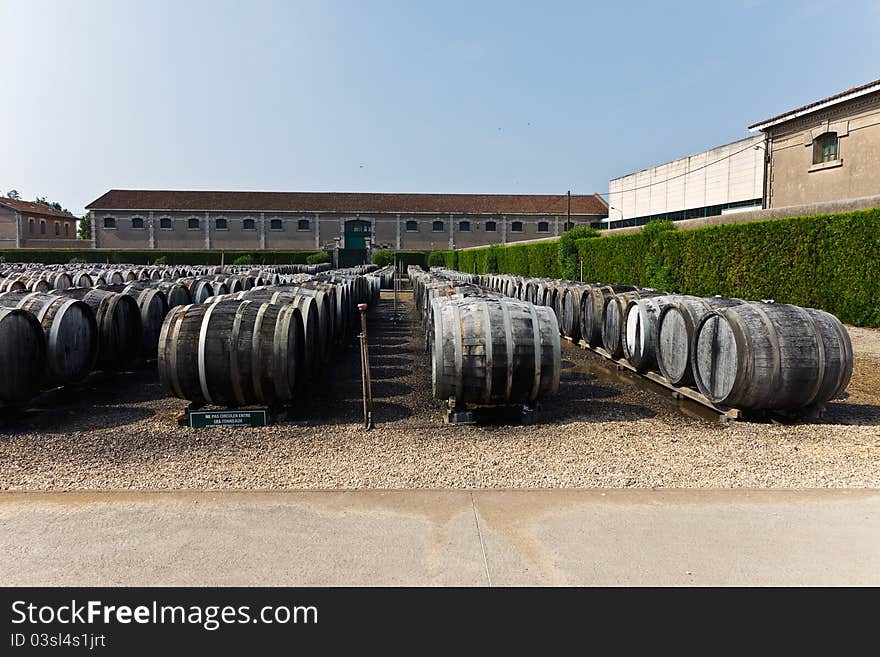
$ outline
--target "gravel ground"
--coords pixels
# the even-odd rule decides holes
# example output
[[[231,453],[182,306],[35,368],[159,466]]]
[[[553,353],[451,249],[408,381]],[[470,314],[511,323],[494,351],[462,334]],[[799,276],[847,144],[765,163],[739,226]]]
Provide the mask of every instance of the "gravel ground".
[[[693,402],[677,402],[655,387],[613,370],[599,357],[564,342],[561,394],[543,404],[538,424],[525,427],[501,415],[474,427],[442,425],[442,406],[431,398],[429,363],[409,304],[397,322],[386,298],[370,324],[376,430],[361,431],[359,358],[355,347],[342,350],[320,384],[313,385],[289,420],[267,428],[192,430],[175,423],[186,402],[165,396],[154,369],[91,381],[76,389],[45,395],[26,413],[0,418],[0,490],[118,489],[285,489],[615,487],[879,487],[880,475],[880,330],[850,328],[857,360],[848,398],[830,404],[825,419],[788,425],[738,422],[722,426]]]

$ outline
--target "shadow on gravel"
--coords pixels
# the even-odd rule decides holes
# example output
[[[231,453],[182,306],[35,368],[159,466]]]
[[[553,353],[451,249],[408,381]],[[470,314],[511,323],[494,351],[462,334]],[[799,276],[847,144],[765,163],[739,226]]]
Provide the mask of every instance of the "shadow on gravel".
[[[855,404],[844,402],[829,403],[826,407],[824,418],[814,422],[820,424],[835,424],[869,426],[880,426],[880,406],[867,404]],[[811,424],[811,419],[805,419],[798,422],[802,424]]]
[[[65,406],[66,407],[46,409],[37,407],[13,414],[9,414],[0,420],[0,435],[18,433],[66,433],[80,431],[94,431],[133,424],[154,416],[155,410],[136,407],[105,407],[98,413],[86,413],[80,408]]]
[[[413,365],[413,358],[405,355],[397,356],[386,355],[376,356],[371,351],[370,355],[371,363],[373,365],[372,372],[382,367],[387,367]]]
[[[570,400],[554,399],[543,403],[542,410],[539,416],[539,422],[555,422],[563,420],[573,420],[583,422],[633,421],[655,417],[658,413],[644,406],[619,402],[593,402],[586,400],[579,402]]]
[[[405,377],[411,373],[411,371],[403,368],[385,367],[381,367],[371,366],[370,371],[371,377],[374,384],[378,381],[380,381]]]

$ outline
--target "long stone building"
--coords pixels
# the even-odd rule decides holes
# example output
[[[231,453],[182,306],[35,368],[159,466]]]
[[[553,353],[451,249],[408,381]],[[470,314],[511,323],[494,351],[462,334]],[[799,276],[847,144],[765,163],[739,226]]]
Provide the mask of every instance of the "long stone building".
[[[396,194],[357,193],[193,191],[111,190],[86,206],[92,216],[94,248],[144,249],[308,250],[338,248],[351,251],[379,249],[416,250],[439,250],[556,236],[575,226],[596,224],[607,216],[607,205],[599,195],[571,195],[552,195]]]

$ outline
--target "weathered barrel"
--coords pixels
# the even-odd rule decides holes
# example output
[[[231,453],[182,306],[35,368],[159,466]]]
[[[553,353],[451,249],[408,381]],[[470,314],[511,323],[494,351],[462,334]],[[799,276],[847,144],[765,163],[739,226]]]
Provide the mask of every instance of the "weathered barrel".
[[[0,406],[22,406],[36,394],[46,371],[46,343],[42,327],[34,315],[26,310],[6,308],[0,308],[0,386]]]
[[[93,310],[97,324],[99,337],[98,357],[96,363],[97,369],[120,371],[128,369],[141,358],[143,347],[143,334],[140,309],[136,300],[131,296],[100,289],[69,288],[55,293],[80,300],[88,305]]]
[[[634,290],[635,286],[627,285],[594,285],[582,296],[581,307],[581,318],[580,327],[582,340],[592,347],[602,346],[603,312],[607,300],[617,294]]]
[[[136,300],[140,311],[142,330],[142,354],[145,359],[156,358],[159,336],[164,319],[168,311],[168,306],[165,295],[161,290],[153,288],[142,289],[129,284],[121,293],[131,296]]]
[[[280,405],[293,401],[303,363],[303,325],[300,310],[292,305],[263,304],[247,301],[233,301],[208,304],[182,306],[171,311],[164,322],[159,341],[158,368],[162,383],[172,394],[200,405],[207,404],[233,406],[256,404]]]
[[[47,382],[54,385],[61,385],[81,381],[87,375],[94,365],[98,350],[98,332],[94,313],[87,304],[72,298],[36,293],[21,294],[15,293],[0,294],[0,306],[8,308],[21,308],[34,314],[42,326],[46,342],[47,366]]]
[[[584,293],[588,293],[591,287],[587,285],[577,284],[573,284],[565,288],[562,304],[562,334],[576,342],[580,340],[581,336],[581,330],[580,326],[581,316],[581,307],[582,297]]]
[[[661,374],[672,384],[678,386],[694,386],[692,367],[692,355],[693,339],[696,327],[704,316],[716,308],[728,307],[741,304],[742,300],[717,296],[705,298],[690,296],[678,296],[661,309],[657,321],[657,361]]]
[[[27,283],[25,277],[15,276],[8,276],[0,281],[0,293],[7,292],[22,292],[27,291]]]
[[[66,272],[59,272],[54,272],[44,273],[43,278],[48,282],[52,289],[63,290],[73,286],[71,278]]]
[[[658,369],[657,355],[658,327],[659,316],[663,309],[681,297],[674,295],[663,295],[629,300],[624,313],[623,348],[623,357],[640,372]]]
[[[71,278],[71,285],[68,287],[92,287],[95,283],[95,281],[89,273],[82,271],[72,273]]]
[[[645,288],[610,294],[605,300],[605,305],[603,309],[603,318],[601,336],[604,349],[614,358],[619,358],[623,356],[623,346],[624,312],[630,300],[651,296],[657,296],[663,293],[651,289]]]
[[[462,403],[497,405],[529,403],[555,394],[559,386],[561,356],[559,330],[555,315],[549,309],[522,302],[493,297],[442,297],[434,300],[433,323],[432,380],[435,399],[447,400],[451,397]]]
[[[853,361],[852,346],[846,329],[836,317],[822,311],[785,304],[767,303],[748,303],[715,310],[703,317],[695,332],[693,368],[695,380],[700,391],[714,403],[743,409],[766,410],[793,410],[835,399],[848,385],[852,373]]]

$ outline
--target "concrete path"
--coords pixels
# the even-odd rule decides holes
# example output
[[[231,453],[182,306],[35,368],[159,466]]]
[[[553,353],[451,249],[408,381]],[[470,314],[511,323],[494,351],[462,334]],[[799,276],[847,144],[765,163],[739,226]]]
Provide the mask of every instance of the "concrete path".
[[[880,584],[880,491],[647,491],[540,490],[527,491],[194,492],[190,493],[0,493],[0,585],[397,585],[841,585]]]

